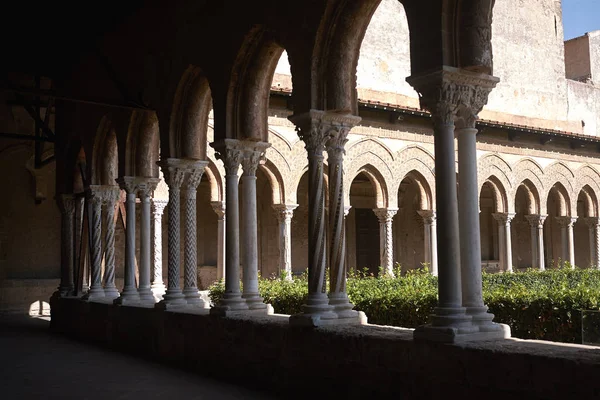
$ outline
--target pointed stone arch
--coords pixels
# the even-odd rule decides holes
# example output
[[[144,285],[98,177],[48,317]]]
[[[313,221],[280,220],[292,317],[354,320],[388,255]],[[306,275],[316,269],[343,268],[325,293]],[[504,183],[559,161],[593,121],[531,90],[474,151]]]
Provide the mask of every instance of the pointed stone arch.
[[[160,140],[158,120],[156,113],[145,111],[134,111],[131,116],[127,134],[127,150],[125,156],[125,161],[124,176],[134,176],[159,178],[159,170],[157,164],[160,148]]]
[[[496,175],[492,175],[487,178],[479,188],[479,197],[481,200],[481,193],[483,189],[484,185],[488,184],[491,187],[494,198],[495,208],[494,212],[499,213],[514,212],[514,207],[509,203],[513,203],[508,201],[507,192],[505,185]]]
[[[410,179],[412,181],[417,185],[419,193],[419,202],[420,210],[433,210],[435,202],[434,200],[432,188],[430,184],[423,174],[417,170],[412,170],[405,174],[400,181],[401,182],[406,179]]]
[[[390,203],[387,183],[384,177],[378,168],[372,164],[364,164],[358,168],[353,169],[351,173],[347,173],[344,179],[345,183],[345,204],[350,206],[350,188],[354,180],[359,174],[364,173],[368,178],[375,190],[376,200],[376,208],[388,208]]]
[[[574,193],[575,189],[575,173],[563,163],[559,161],[552,164],[545,168],[544,172],[545,180],[545,191],[541,197],[547,200],[553,187],[558,190],[560,202],[561,215],[576,215],[576,194]],[[564,205],[566,209],[562,209]]]
[[[396,162],[394,164],[394,177],[396,178],[390,186],[391,193],[397,193],[401,183],[408,174],[416,170],[423,179],[430,191],[430,205],[431,209],[436,209],[435,188],[434,159],[432,154],[422,147],[414,145],[415,146],[409,146],[399,152]]]
[[[119,171],[118,158],[119,160],[118,147],[118,142],[116,132],[109,115],[105,115],[101,120],[95,137],[94,146],[92,157],[92,183],[98,185],[116,185],[116,180],[118,177]]]
[[[508,201],[509,195],[512,191],[513,181],[513,173],[512,169],[508,163],[496,154],[488,154],[479,159],[478,166],[479,194],[484,184],[489,181],[494,188],[494,192],[497,197],[497,212],[513,212],[512,203]]]
[[[518,188],[524,181],[528,181],[528,185],[527,187],[529,191],[535,191],[537,194],[537,203],[539,206],[536,212],[543,214],[545,213],[545,200],[545,186],[546,188],[544,171],[538,163],[532,159],[528,158],[524,158],[515,164],[513,168],[513,182],[515,182],[508,195],[508,198],[512,199],[513,204],[516,197]]]
[[[381,140],[379,138],[367,137],[349,143],[346,148],[346,153],[350,156],[354,154],[359,154],[367,150],[374,152],[372,153],[380,154],[382,159],[388,158],[382,154],[379,148],[385,150],[389,156],[392,163],[395,159],[395,155],[393,151]]]
[[[280,172],[276,165],[271,161],[267,158],[266,162],[259,167],[265,174],[269,180],[270,186],[272,190],[272,200],[273,204],[285,204],[285,188],[284,181]]]
[[[589,187],[588,191],[596,198],[600,197],[600,173],[596,169],[589,165],[585,165],[575,171],[576,180],[575,181],[575,193],[578,195],[585,186]],[[598,212],[598,206],[596,202],[596,212]],[[595,214],[596,216],[599,214]]]
[[[536,186],[527,178],[515,185],[514,195],[515,196],[511,197],[512,201],[513,209],[516,209],[516,198],[518,190],[522,187],[525,191],[527,195],[527,207],[528,211],[527,214],[540,214],[540,193]]]

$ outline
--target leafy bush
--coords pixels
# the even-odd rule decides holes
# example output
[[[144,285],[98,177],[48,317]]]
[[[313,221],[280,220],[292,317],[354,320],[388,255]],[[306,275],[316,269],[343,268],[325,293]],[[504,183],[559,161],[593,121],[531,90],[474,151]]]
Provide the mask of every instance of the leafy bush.
[[[491,274],[483,273],[483,291],[484,301],[495,316],[495,321],[510,325],[512,336],[527,339],[538,339],[577,343],[581,343],[581,310],[600,310],[600,271],[588,269],[571,269],[567,267],[545,271],[530,270],[525,272]],[[350,272],[347,283],[348,295],[355,308],[366,313],[371,324],[413,327],[426,323],[437,303],[437,277],[433,277],[424,269],[410,271],[403,274],[397,264],[394,278],[383,276],[377,279],[366,271]],[[259,289],[266,302],[272,304],[277,313],[293,314],[300,312],[308,294],[307,272],[289,281],[281,277],[273,279],[259,279]],[[224,295],[224,282],[218,282],[210,287],[210,297],[214,304]]]

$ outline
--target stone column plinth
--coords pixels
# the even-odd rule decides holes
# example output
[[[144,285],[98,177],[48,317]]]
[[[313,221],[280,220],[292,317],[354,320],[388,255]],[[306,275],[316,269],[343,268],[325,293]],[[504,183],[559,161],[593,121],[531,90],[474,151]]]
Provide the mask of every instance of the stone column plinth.
[[[91,185],[86,195],[88,203],[88,220],[90,231],[90,249],[91,271],[90,289],[87,294],[81,298],[85,300],[98,300],[106,298],[102,284],[102,231],[102,225],[101,221],[102,215],[102,207],[103,197],[102,186]]]
[[[493,216],[498,223],[500,250],[500,269],[507,272],[513,272],[512,255],[511,228],[510,230],[511,222],[515,215],[514,213],[494,213]]]
[[[291,243],[291,222],[293,215],[293,211],[297,208],[297,204],[290,205],[284,204],[273,205],[279,225],[279,268],[280,274],[285,274],[285,279],[291,281],[292,277]]]
[[[589,238],[590,263],[591,268],[600,269],[600,218],[596,217],[587,217],[582,220],[588,225],[589,233]]]
[[[424,245],[425,263],[428,267],[430,272],[434,277],[438,275],[437,249],[436,218],[436,214],[434,210],[422,210],[417,212],[423,218],[424,226]]]
[[[181,189],[185,176],[187,163],[183,160],[171,158],[157,162],[160,167],[169,190],[168,215],[168,274],[167,289],[162,300],[156,306],[162,309],[176,308],[188,305],[181,290],[180,283],[180,263],[181,259],[180,236],[180,205]]]
[[[135,284],[135,272],[136,250],[135,246],[136,224],[136,212],[135,207],[138,187],[137,186],[138,183],[136,177],[127,176],[117,179],[117,182],[126,193],[125,210],[126,208],[126,224],[125,231],[126,235],[125,250],[125,260],[124,287],[119,298],[114,300],[114,304],[125,305],[135,305],[139,304],[140,297]]]
[[[225,282],[225,292],[221,301],[210,310],[211,314],[218,315],[225,315],[229,312],[234,312],[248,310],[247,304],[241,293],[239,280],[240,274],[239,209],[238,178],[239,169],[243,156],[243,152],[239,145],[239,141],[232,139],[225,139],[219,142],[213,143],[210,145],[215,148],[217,158],[223,161],[226,173],[225,179],[226,189],[226,240],[227,256],[225,261],[226,265]]]
[[[380,264],[385,275],[392,277],[394,276],[393,267],[393,218],[396,214],[398,210],[396,209],[386,209],[382,208],[373,210],[380,224]]]
[[[153,265],[151,290],[156,301],[162,300],[166,290],[163,280],[163,266],[162,243],[162,218],[164,210],[168,203],[168,200],[156,199],[152,199],[153,231]]]
[[[197,270],[197,227],[196,200],[197,188],[200,182],[208,161],[196,161],[188,166],[187,178],[184,184],[185,190],[182,192],[185,200],[185,231],[184,254],[184,285],[183,294],[188,305],[200,308],[204,308],[204,302],[200,297],[197,283],[198,279]]]
[[[225,245],[226,239],[225,232],[226,234],[225,221],[226,215],[225,202],[221,201],[210,202],[218,218],[217,223],[217,280],[224,280],[226,272],[225,271],[225,262],[226,252]]]
[[[482,299],[481,262],[478,199],[476,144],[476,134],[475,123],[477,115],[487,101],[488,95],[499,79],[491,76],[445,66],[440,70],[425,75],[409,77],[407,81],[420,93],[421,107],[431,112],[434,124],[434,142],[435,154],[438,255],[443,262],[440,266],[438,284],[439,300],[430,324],[417,328],[414,333],[415,339],[449,342],[498,339],[508,337],[510,332],[507,326],[492,323],[493,315],[488,313]],[[457,124],[460,195],[457,202],[457,194],[454,137],[455,132],[454,125],[455,119]]]
[[[578,217],[563,216],[555,217],[561,228],[561,234],[563,249],[563,260],[570,263],[571,268],[575,269],[574,246],[573,229],[573,225],[576,221]]]
[[[63,194],[57,196],[57,201],[61,214],[61,279],[57,294],[61,297],[65,297],[73,294],[74,286],[74,272],[75,250],[74,244],[75,242],[74,232],[75,216],[75,197],[71,194]]]
[[[547,216],[547,215],[532,214],[530,215],[526,215],[525,217],[530,224],[532,231],[532,257],[535,257],[535,261],[531,264],[534,268],[538,268],[543,271],[545,267],[544,248],[543,231],[544,222]]]
[[[115,282],[115,214],[120,196],[120,189],[115,186],[104,186],[103,204],[105,211],[105,223],[106,227],[105,240],[105,270],[103,279],[105,296],[108,301],[112,301],[120,296],[116,287]]]
[[[140,238],[140,251],[139,274],[139,286],[138,291],[141,303],[151,305],[155,305],[155,299],[151,289],[151,275],[152,253],[151,226],[152,217],[151,214],[151,206],[150,201],[154,191],[159,183],[160,179],[156,178],[139,178],[138,191],[141,205]]]

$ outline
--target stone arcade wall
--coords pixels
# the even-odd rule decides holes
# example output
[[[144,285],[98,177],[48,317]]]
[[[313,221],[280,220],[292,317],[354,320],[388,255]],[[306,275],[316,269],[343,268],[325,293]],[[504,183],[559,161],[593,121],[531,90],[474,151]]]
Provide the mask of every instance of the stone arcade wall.
[[[204,375],[209,375],[271,391],[283,398],[342,398],[347,399],[378,398],[427,399],[441,398],[534,399],[596,398],[600,394],[597,373],[600,363],[600,355],[594,347],[515,339],[457,345],[413,342],[411,330],[372,325],[310,329],[290,328],[285,315],[248,319],[224,318],[82,302],[75,300],[60,299],[52,304],[51,329],[78,339],[192,370]]]

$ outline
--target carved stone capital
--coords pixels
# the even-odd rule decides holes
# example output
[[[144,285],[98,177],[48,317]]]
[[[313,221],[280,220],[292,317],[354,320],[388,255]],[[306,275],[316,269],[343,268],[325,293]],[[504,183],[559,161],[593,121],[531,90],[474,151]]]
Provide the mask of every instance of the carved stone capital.
[[[276,204],[272,206],[275,211],[276,217],[279,223],[282,223],[286,221],[286,220],[290,221],[291,220],[293,216],[293,211],[299,206],[296,204],[289,205],[287,204]]]
[[[86,191],[85,195],[89,202],[92,206],[101,206],[103,202],[103,193],[104,195],[103,186],[101,185],[90,185]]]
[[[428,74],[408,77],[407,82],[418,92],[420,101],[421,107],[431,113],[436,124],[449,125],[455,123],[458,128],[474,127],[479,113],[488,100],[489,94],[499,81],[499,78],[489,75],[451,67],[445,65],[442,69]]]
[[[419,210],[418,213],[423,219],[425,224],[431,225],[435,223],[436,219],[436,212],[433,210]]]
[[[555,217],[556,220],[561,227],[572,227],[575,222],[576,222],[577,218],[578,217],[563,216],[562,216]]]
[[[596,228],[600,225],[600,218],[598,217],[586,217],[582,218],[583,222],[591,229]]]
[[[179,190],[184,182],[185,176],[189,162],[185,160],[173,158],[169,158],[164,160],[158,161],[157,164],[161,169],[163,173],[164,179],[170,190]]]
[[[515,215],[515,213],[493,213],[492,215],[495,220],[502,224],[510,224]]]
[[[531,227],[535,227],[542,228],[545,221],[547,217],[547,215],[532,214],[524,216],[530,224]]]
[[[164,210],[168,204],[168,200],[164,199],[152,199],[151,209],[153,214],[156,216],[162,216],[164,212]]]
[[[398,210],[399,209],[385,208],[380,208],[378,209],[374,209],[373,211],[378,219],[380,223],[391,223]]]
[[[265,157],[266,149],[272,145],[266,142],[244,141],[240,141],[240,146],[243,150],[243,156],[241,162],[244,176],[255,176],[258,167],[260,163],[264,161]]]
[[[76,204],[75,200],[75,196],[72,194],[64,194],[57,196],[57,202],[60,210],[62,214],[69,215],[73,215],[75,211]]]
[[[225,204],[225,202],[221,201],[214,201],[210,203],[213,209],[217,215],[219,219],[223,219],[225,216],[226,209]]]
[[[223,161],[226,172],[226,175],[237,176],[240,165],[244,156],[244,153],[239,140],[233,139],[225,139],[218,142],[214,142],[210,144],[215,150],[215,157],[218,159]]]
[[[196,161],[189,164],[188,167],[185,181],[183,185],[186,191],[191,191],[196,192],[197,188],[200,183],[206,167],[210,163],[207,161]]]
[[[138,194],[141,199],[147,199],[151,197],[161,179],[157,178],[152,178],[142,177],[138,179],[137,186]]]

